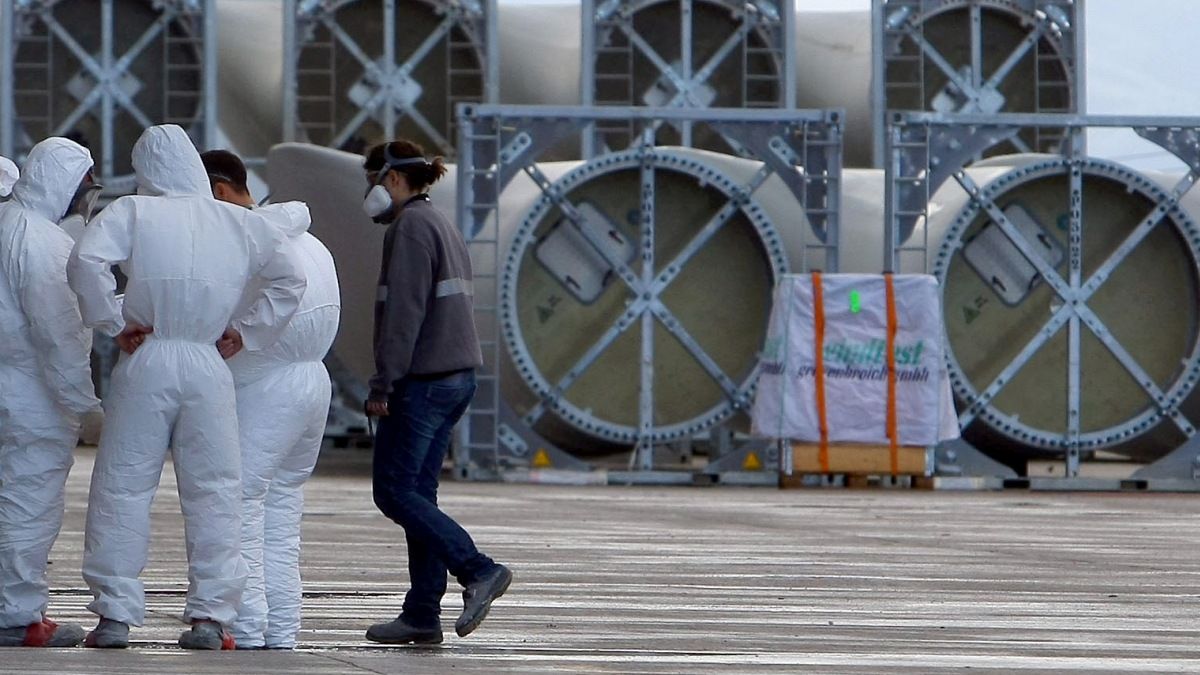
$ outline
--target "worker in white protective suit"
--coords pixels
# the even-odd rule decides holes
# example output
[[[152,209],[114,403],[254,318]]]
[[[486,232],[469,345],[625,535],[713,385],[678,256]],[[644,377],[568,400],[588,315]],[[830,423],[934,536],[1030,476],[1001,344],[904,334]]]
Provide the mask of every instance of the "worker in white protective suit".
[[[299,630],[302,591],[299,564],[303,487],[315,467],[324,434],[331,398],[331,382],[323,360],[334,342],[340,319],[340,294],[333,258],[325,246],[307,231],[311,221],[307,206],[299,201],[261,206],[254,211],[271,219],[291,237],[286,252],[303,274],[307,285],[301,305],[276,344],[258,352],[243,351],[228,361],[237,389],[237,403],[242,463],[242,557],[247,562],[249,576],[242,598],[242,606],[232,631],[239,649],[294,649]],[[216,198],[247,208],[256,206],[249,192],[245,166],[235,154],[217,149],[201,155]]]
[[[142,625],[145,609],[143,584],[137,579],[147,560],[150,530],[150,507],[169,448],[172,456],[186,529],[189,588],[183,617],[192,627],[180,636],[179,645],[187,649],[233,649],[234,641],[225,629],[235,620],[246,574],[239,547],[241,479],[234,384],[225,361],[242,347],[255,352],[273,344],[297,308],[305,287],[303,277],[281,251],[287,237],[264,217],[213,199],[198,153],[181,127],[166,125],[148,128],[134,145],[132,161],[140,194],[116,200],[88,225],[68,264],[69,283],[79,296],[84,323],[116,338],[123,353],[114,371],[106,404],[107,417],[93,471],[86,526],[83,575],[95,599],[88,607],[101,619],[84,644],[95,647],[127,647],[129,625]],[[263,287],[246,313],[234,316],[246,285],[257,276]],[[122,308],[114,297],[113,264],[120,264],[127,280]]]
[[[49,552],[61,528],[64,511],[64,489],[83,418],[103,415],[94,391],[89,360],[92,333],[84,328],[75,297],[67,283],[66,268],[73,241],[56,225],[66,214],[81,186],[88,184],[93,163],[88,150],[65,138],[50,138],[34,146],[27,159],[25,176],[16,184],[11,200],[0,205],[0,646],[76,646],[84,637],[80,626],[56,624],[45,617],[48,604],[46,574]]]
[[[20,176],[19,170],[15,163],[7,158],[0,156],[0,201],[8,198]]]

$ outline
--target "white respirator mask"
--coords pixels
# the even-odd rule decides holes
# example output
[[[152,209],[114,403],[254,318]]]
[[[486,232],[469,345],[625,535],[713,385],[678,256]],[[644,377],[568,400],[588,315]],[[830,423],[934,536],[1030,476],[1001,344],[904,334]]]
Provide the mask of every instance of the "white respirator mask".
[[[384,186],[377,184],[370,188],[363,202],[363,210],[375,222],[379,223],[392,222],[393,201],[391,195]]]

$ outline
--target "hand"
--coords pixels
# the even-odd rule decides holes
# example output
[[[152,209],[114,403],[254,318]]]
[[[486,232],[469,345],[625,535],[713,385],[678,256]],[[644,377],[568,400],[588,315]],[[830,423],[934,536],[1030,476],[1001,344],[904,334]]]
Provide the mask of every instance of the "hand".
[[[141,345],[144,341],[147,335],[153,333],[153,328],[133,323],[127,323],[126,327],[120,334],[116,336],[115,340],[121,350],[127,354],[133,354]]]
[[[381,417],[389,415],[388,404],[387,400],[368,400],[366,403],[366,411],[369,416],[374,416]]]
[[[241,334],[235,329],[228,327],[216,343],[217,348],[222,358],[227,360],[231,358],[243,349],[243,340]]]
[[[81,424],[79,434],[79,441],[84,444],[93,446],[98,444],[101,434],[105,418],[103,410],[98,408],[83,415],[81,419]]]

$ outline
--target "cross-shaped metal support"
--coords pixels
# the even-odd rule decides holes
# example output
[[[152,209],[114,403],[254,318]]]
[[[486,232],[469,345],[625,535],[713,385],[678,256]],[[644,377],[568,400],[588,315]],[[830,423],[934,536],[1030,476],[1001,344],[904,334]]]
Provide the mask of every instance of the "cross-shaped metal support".
[[[582,97],[583,105],[646,105],[659,108],[758,107],[790,108],[795,105],[794,0],[754,0],[748,3],[725,0],[583,0],[583,52]],[[607,150],[619,150],[642,142],[632,126],[619,121],[620,134],[610,125],[601,129],[592,124],[583,138],[583,155],[587,159]],[[695,38],[698,6],[719,8],[721,16],[729,19],[727,35],[711,54],[700,51]],[[659,11],[678,2],[679,32],[648,35],[638,31],[637,22],[639,13],[652,8]],[[741,63],[740,93],[733,82],[716,81],[716,71],[736,57]],[[635,91],[636,63],[647,62],[658,77],[647,91]],[[678,131],[680,145],[694,146],[695,121],[682,120],[669,124]],[[775,93],[771,100],[757,100],[752,91],[769,82]],[[746,154],[734,139],[723,135],[724,146],[716,149]],[[756,72],[754,66],[764,60],[772,64],[772,73]],[[624,83],[621,95],[602,93],[617,83]],[[656,132],[666,121],[657,121],[651,127]]]
[[[72,133],[84,118],[92,115],[99,124],[98,146],[90,148],[97,160],[97,176],[111,194],[127,193],[133,189],[133,177],[117,170],[117,158],[132,148],[117,146],[117,126],[122,115],[127,115],[141,128],[164,122],[181,122],[192,134],[201,147],[216,136],[216,40],[214,0],[163,0],[153,4],[158,16],[131,44],[116,44],[117,0],[98,0],[93,3],[99,14],[93,28],[99,35],[99,48],[93,52],[81,44],[89,41],[65,27],[56,2],[26,3],[8,1],[0,2],[0,153],[16,157],[43,136],[63,136]],[[78,101],[64,117],[57,118],[51,100],[61,92],[51,89],[61,82],[52,81],[54,63],[39,63],[33,55],[18,65],[21,43],[37,39],[46,43],[38,50],[47,61],[55,45],[61,45],[81,69],[66,87]],[[45,71],[47,91],[22,91],[24,99],[46,99],[45,112],[17,110],[14,92],[19,87],[33,87],[30,67]],[[134,74],[134,65],[154,57],[151,47],[163,50],[163,82],[141,82]],[[185,69],[200,73],[200,91],[174,91],[172,69]],[[135,100],[138,89],[162,86],[163,110],[144,110]],[[184,50],[192,61],[184,64],[172,63],[173,47]],[[171,108],[182,104],[193,112],[182,118]],[[23,130],[23,123],[32,124],[37,117],[39,131]],[[16,72],[25,72],[26,77],[18,84]]]
[[[875,165],[883,167],[887,160],[885,149],[886,115],[889,110],[924,110],[946,114],[1041,113],[1069,113],[1081,111],[1085,102],[1083,0],[873,0],[873,54],[872,103],[875,137]],[[1001,139],[1017,152],[1056,152],[1063,137],[1062,129],[1039,127]],[[965,53],[961,52],[964,28],[967,36]],[[991,146],[976,151],[982,156]],[[998,49],[1005,57],[995,58]]]
[[[341,148],[358,135],[369,121],[378,124],[384,137],[395,138],[401,120],[411,121],[435,146],[429,150],[448,156],[456,154],[452,113],[445,119],[433,119],[422,109],[421,98],[444,96],[447,109],[459,101],[496,101],[498,94],[498,71],[495,0],[430,0],[430,11],[440,17],[437,24],[409,54],[398,54],[397,0],[379,0],[381,14],[382,41],[377,45],[364,44],[354,27],[340,22],[338,12],[361,0],[286,0],[285,11],[284,129],[286,141],[305,140],[305,128],[328,127],[328,146]],[[332,112],[342,106],[356,106],[357,112],[338,127],[332,118],[321,123],[303,119],[301,102],[313,96],[300,92],[300,76],[319,76],[329,83],[328,106]],[[473,94],[456,89],[471,78],[454,63],[460,60],[458,35],[465,35],[472,47],[484,91]],[[337,47],[349,55],[363,69],[357,83],[347,91],[348,100],[334,100],[343,83],[336,82],[341,66],[335,69],[332,54]],[[416,72],[435,50],[446,51],[448,72],[442,82],[418,82]],[[325,46],[328,61],[322,69],[314,65],[317,55],[302,69],[300,52],[315,41],[319,30],[327,31],[332,43]]]

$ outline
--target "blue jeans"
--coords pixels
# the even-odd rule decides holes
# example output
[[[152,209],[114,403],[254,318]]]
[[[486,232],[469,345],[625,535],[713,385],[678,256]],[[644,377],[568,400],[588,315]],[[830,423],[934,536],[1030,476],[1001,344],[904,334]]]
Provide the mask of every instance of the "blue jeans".
[[[405,598],[402,614],[410,623],[419,627],[437,626],[440,620],[440,602],[447,589],[447,570],[465,587],[496,565],[491,559],[479,552],[469,534],[456,522],[436,506],[440,470],[449,447],[454,426],[467,409],[476,389],[475,372],[465,371],[437,380],[403,379],[396,382],[389,403],[389,415],[381,418],[376,439],[373,462],[373,490],[375,503],[382,513],[404,528],[407,542],[411,588]]]

